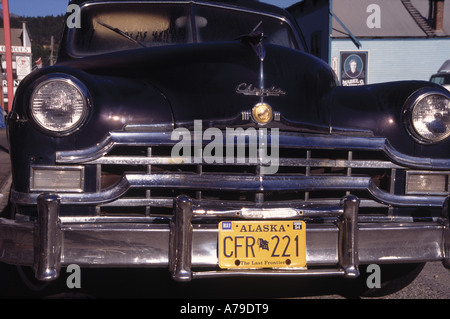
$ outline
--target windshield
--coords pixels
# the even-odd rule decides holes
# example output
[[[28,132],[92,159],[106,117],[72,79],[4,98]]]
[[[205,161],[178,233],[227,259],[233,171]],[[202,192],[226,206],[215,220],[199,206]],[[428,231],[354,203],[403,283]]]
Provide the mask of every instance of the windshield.
[[[431,81],[432,82],[442,85],[450,85],[450,74],[445,74],[447,75],[436,75],[432,76]]]
[[[289,25],[279,18],[245,11],[199,4],[168,4],[146,3],[109,3],[89,6],[83,8],[81,18],[81,27],[72,29],[72,35],[71,50],[74,54],[83,56],[138,48],[200,42],[229,41],[249,33],[260,23],[259,30],[264,32],[266,38],[265,42],[293,48],[299,48]]]

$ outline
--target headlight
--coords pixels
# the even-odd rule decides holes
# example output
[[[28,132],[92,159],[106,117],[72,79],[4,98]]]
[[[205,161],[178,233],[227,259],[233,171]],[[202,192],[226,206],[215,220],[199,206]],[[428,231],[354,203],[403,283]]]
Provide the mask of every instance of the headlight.
[[[88,113],[87,90],[80,82],[75,79],[64,76],[51,78],[39,84],[32,93],[30,107],[31,115],[35,122],[42,128],[52,133],[59,135],[65,135],[70,133],[80,127],[86,118]]]
[[[419,142],[426,143],[436,143],[450,136],[450,96],[442,91],[431,89],[426,90],[424,89],[417,92],[410,97],[406,103],[405,111],[407,114],[407,124],[408,130],[412,136],[416,138]]]

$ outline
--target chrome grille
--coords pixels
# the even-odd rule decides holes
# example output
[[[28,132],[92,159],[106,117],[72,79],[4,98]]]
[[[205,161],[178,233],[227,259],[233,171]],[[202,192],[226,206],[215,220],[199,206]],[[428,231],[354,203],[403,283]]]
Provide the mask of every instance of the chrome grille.
[[[386,139],[369,136],[352,136],[279,132],[279,168],[276,174],[266,175],[261,174],[261,163],[240,162],[236,159],[231,163],[209,164],[205,162],[191,164],[171,157],[172,147],[178,142],[171,140],[171,132],[135,132],[121,131],[111,133],[100,143],[88,149],[73,151],[58,152],[56,156],[58,164],[94,165],[97,169],[97,190],[93,193],[61,195],[62,205],[96,205],[98,214],[136,214],[148,216],[172,215],[173,199],[183,194],[206,204],[220,207],[225,205],[271,207],[298,206],[317,203],[336,205],[348,193],[354,194],[361,199],[360,214],[387,214],[392,207],[441,206],[444,197],[432,196],[408,196],[404,194],[404,181],[395,180],[407,170],[449,170],[449,163],[445,160],[414,157],[400,153],[390,146]],[[211,141],[203,141],[205,146]]]
[[[115,145],[99,158],[84,163],[96,165],[98,172],[98,192],[103,192],[116,186],[126,174],[136,179],[157,176],[159,181],[146,181],[153,186],[131,188],[118,199],[99,205],[97,210],[101,214],[135,214],[148,215],[172,214],[173,199],[182,194],[200,200],[232,203],[238,205],[275,205],[282,202],[313,202],[335,204],[348,193],[356,193],[362,199],[361,209],[372,212],[371,208],[377,208],[377,213],[386,206],[373,200],[367,190],[355,189],[347,189],[337,182],[340,178],[369,177],[380,190],[389,193],[393,190],[393,181],[392,177],[401,166],[390,161],[384,153],[379,151],[330,149],[317,147],[310,149],[280,146],[278,172],[274,175],[263,176],[266,180],[277,179],[269,189],[258,189],[252,186],[242,188],[237,185],[254,183],[260,177],[258,165],[247,163],[219,164],[208,164],[204,162],[197,164],[184,164],[171,157],[171,145],[146,145],[138,146],[131,144]],[[298,184],[290,185],[283,183],[283,179],[291,181],[296,178],[300,179]],[[306,176],[311,178],[309,183],[300,183]]]

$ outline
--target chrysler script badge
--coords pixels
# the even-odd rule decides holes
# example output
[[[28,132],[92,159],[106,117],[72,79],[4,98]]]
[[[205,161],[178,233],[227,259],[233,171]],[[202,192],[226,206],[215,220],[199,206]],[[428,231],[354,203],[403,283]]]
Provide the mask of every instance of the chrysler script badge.
[[[256,87],[251,84],[244,83],[240,83],[236,88],[236,93],[246,95],[256,96],[260,97],[275,96],[282,96],[286,95],[286,92],[279,88],[274,87],[274,86],[270,88],[260,88]]]

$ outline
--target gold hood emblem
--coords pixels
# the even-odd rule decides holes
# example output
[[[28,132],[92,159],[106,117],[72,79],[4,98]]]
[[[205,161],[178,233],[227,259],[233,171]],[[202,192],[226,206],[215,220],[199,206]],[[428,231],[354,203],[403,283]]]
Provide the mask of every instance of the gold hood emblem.
[[[267,103],[261,102],[262,103],[258,103],[253,107],[252,112],[253,119],[260,124],[265,124],[271,121],[273,117],[273,112],[271,107]]]

